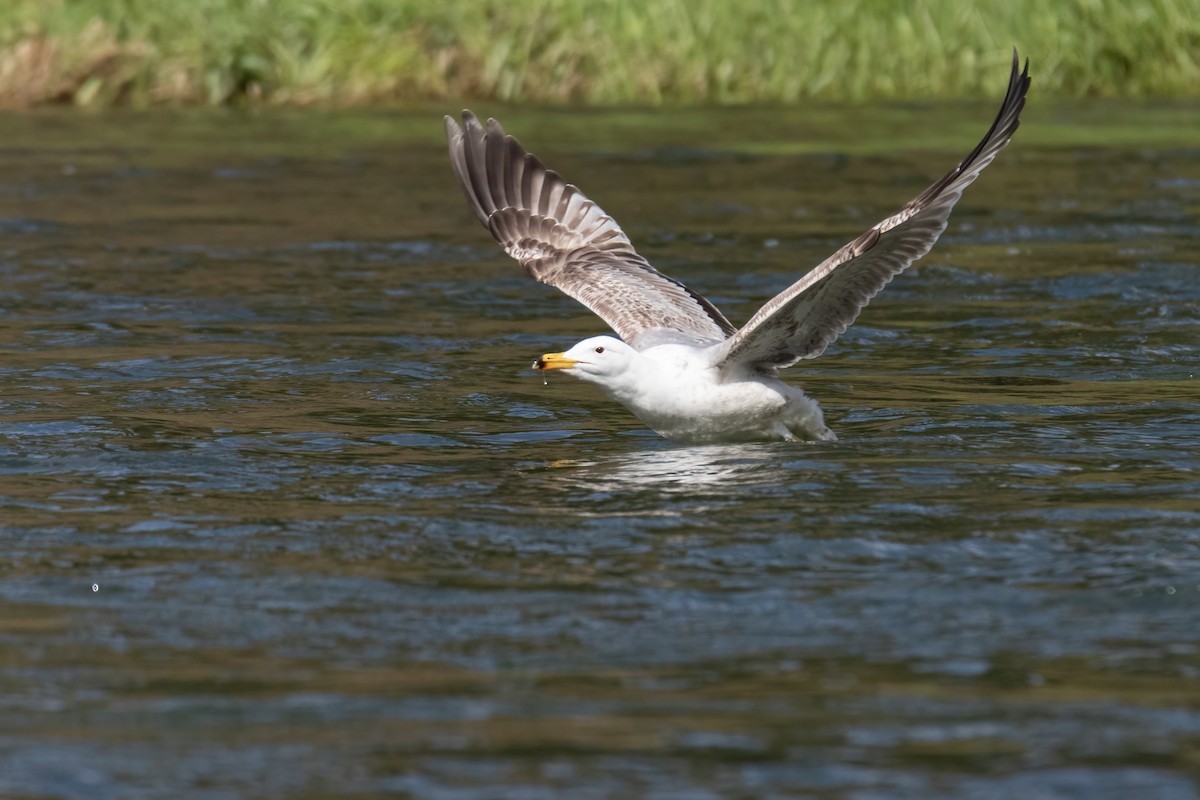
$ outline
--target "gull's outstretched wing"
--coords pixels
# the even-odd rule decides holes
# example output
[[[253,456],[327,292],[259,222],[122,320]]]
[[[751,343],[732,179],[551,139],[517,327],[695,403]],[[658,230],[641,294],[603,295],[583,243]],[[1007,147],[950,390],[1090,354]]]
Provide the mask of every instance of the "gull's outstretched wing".
[[[890,280],[928,252],[946,228],[948,216],[964,190],[996,156],[1017,130],[1029,83],[1028,59],[1022,72],[1015,50],[1007,94],[996,118],[983,140],[958,166],[903,207],[898,213],[878,223],[760,308],[735,335],[715,348],[714,362],[724,365],[738,364],[764,370],[789,366],[800,360],[817,357],[854,322],[861,310]]]
[[[494,120],[488,120],[486,130],[470,111],[463,111],[463,128],[447,115],[445,120],[452,166],[474,212],[510,256],[517,260],[532,278],[561,290],[593,311],[630,345],[637,347],[679,338],[698,343],[723,341],[736,330],[711,303],[682,284],[654,269],[636,250],[614,220],[579,191],[529,153]]]

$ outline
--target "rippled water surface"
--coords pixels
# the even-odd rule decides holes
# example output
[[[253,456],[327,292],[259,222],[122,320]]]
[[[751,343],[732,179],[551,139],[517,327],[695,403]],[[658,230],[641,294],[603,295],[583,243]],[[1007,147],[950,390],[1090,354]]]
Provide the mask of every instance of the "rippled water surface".
[[[968,192],[935,252],[887,288],[825,357],[787,373],[821,401],[838,444],[683,447],[661,440],[587,385],[528,371],[532,358],[604,330],[581,306],[521,276],[470,215],[446,164],[438,113],[89,116],[53,113],[0,118],[0,723],[0,795],[19,798],[285,797],[540,798],[1194,798],[1200,789],[1200,218],[1200,113],[1177,108],[1052,108],[1034,104],[1013,144]],[[735,322],[956,163],[983,133],[994,109],[989,104],[861,109],[503,113],[507,128],[612,212],[651,261],[717,302]]]

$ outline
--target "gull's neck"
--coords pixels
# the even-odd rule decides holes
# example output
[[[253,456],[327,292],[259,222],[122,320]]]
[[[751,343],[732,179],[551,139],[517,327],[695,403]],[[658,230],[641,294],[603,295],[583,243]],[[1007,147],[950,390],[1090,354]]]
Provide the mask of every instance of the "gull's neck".
[[[619,374],[610,378],[611,382],[603,387],[612,398],[626,405],[636,404],[638,398],[645,394],[646,389],[659,371],[659,366],[654,359],[648,357],[642,352],[636,352],[631,356],[626,370]]]
[[[654,395],[661,396],[665,392],[670,392],[685,379],[685,372],[696,367],[696,349],[675,344],[664,344],[633,353],[625,370],[618,375],[607,378],[601,386],[609,396],[629,407],[638,407],[643,399]]]

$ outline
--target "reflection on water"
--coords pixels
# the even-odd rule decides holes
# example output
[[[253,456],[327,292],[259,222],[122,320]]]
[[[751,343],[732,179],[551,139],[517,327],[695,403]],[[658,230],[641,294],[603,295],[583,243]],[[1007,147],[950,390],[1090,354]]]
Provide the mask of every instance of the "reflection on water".
[[[1195,702],[1200,624],[1200,419],[1195,354],[1200,346],[1200,163],[1193,110],[1136,108],[1134,124],[1114,108],[1034,113],[1012,146],[966,195],[943,242],[921,266],[892,283],[826,357],[788,373],[822,404],[840,443],[684,447],[661,440],[585,384],[527,370],[531,359],[603,329],[585,310],[519,274],[471,219],[444,159],[438,114],[37,115],[7,118],[0,213],[0,527],[0,796],[81,798],[198,797],[901,797],[1194,798],[1200,761],[1200,704]],[[649,258],[739,319],[944,171],[978,135],[979,109],[936,108],[947,124],[900,153],[888,131],[924,130],[930,109],[850,109],[504,114],[507,126],[621,220]]]
[[[763,480],[763,471],[778,462],[778,453],[763,445],[651,446],[645,449],[613,454],[590,460],[564,459],[547,465],[548,481],[560,483],[563,492],[577,492],[618,493],[630,491],[677,492],[688,493],[707,486],[730,492],[740,486],[752,486]]]

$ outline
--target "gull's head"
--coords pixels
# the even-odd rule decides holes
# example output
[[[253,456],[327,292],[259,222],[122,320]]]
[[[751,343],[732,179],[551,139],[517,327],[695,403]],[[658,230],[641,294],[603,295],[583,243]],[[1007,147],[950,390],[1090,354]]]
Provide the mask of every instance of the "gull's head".
[[[560,369],[579,378],[604,385],[611,383],[630,369],[637,354],[636,350],[620,340],[610,336],[598,336],[581,341],[565,352],[544,354],[532,366],[542,371]]]

